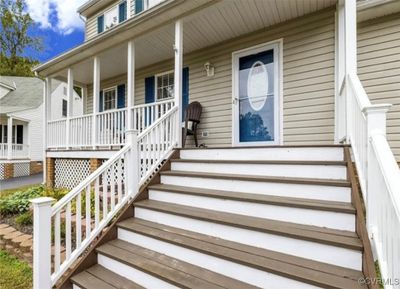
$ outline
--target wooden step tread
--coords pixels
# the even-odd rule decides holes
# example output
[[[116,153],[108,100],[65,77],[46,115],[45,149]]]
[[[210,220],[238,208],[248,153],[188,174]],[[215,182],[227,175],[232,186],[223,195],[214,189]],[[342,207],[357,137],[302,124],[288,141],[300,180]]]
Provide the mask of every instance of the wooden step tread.
[[[143,289],[145,288],[115,273],[97,264],[79,273],[71,278],[72,283],[77,285],[83,289]]]
[[[221,164],[219,163],[236,164],[261,164],[259,165],[267,164],[290,165],[313,165],[336,166],[345,166],[347,163],[344,161],[310,161],[288,160],[224,160],[202,159],[172,159],[171,162],[197,163],[214,163]]]
[[[259,203],[273,205],[319,210],[337,212],[355,214],[356,210],[350,203],[331,201],[285,197],[268,195],[226,191],[220,190],[204,189],[198,188],[164,184],[149,185],[149,190],[165,191],[200,196],[218,198],[247,202]]]
[[[192,177],[209,178],[220,179],[239,180],[243,181],[266,182],[282,183],[305,184],[318,185],[329,186],[350,187],[350,182],[346,180],[338,180],[324,179],[308,178],[286,177],[257,176],[253,175],[232,174],[210,173],[172,170],[174,171],[163,171],[159,174],[167,176]]]
[[[354,270],[285,254],[242,244],[198,233],[135,218],[130,218],[118,223],[118,227],[140,234],[209,255],[224,259],[288,278],[325,288],[367,288],[357,283],[357,280],[363,276],[361,272]]]
[[[208,288],[212,289],[233,288],[258,288],[253,286],[233,279],[216,273],[211,271],[165,255],[156,252],[121,240],[115,239],[96,249],[97,252],[142,271],[155,277],[182,288]]]
[[[144,200],[134,204],[135,207],[143,208],[176,215],[232,226],[266,233],[270,233],[283,236],[326,244],[356,250],[362,251],[362,244],[356,234],[352,232],[306,225],[266,219],[216,211],[169,203],[151,200]]]

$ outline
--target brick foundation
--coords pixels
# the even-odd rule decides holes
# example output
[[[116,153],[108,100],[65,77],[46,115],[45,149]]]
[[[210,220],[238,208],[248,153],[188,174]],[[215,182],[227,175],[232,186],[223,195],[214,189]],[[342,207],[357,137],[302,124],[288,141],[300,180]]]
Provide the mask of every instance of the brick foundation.
[[[95,158],[91,158],[90,161],[90,173],[92,173],[99,168],[102,164],[102,160],[100,159]]]
[[[30,164],[30,175],[35,174],[37,174],[43,172],[43,166],[42,162],[35,161],[31,161]]]
[[[46,158],[46,186],[51,187],[49,188],[54,188],[55,182],[55,159],[53,158]]]
[[[12,163],[5,163],[4,166],[4,179],[6,179],[13,178],[14,176],[14,164]]]

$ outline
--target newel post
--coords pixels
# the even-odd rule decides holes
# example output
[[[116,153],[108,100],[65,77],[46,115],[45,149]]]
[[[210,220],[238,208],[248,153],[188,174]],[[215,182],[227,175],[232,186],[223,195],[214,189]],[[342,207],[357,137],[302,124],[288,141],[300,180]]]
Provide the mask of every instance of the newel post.
[[[138,141],[138,131],[134,129],[126,130],[126,141],[131,147],[127,155],[128,156],[125,164],[126,166],[126,170],[127,174],[125,178],[128,188],[128,192],[129,196],[133,197],[138,191],[139,187],[140,175],[139,177],[140,171],[140,157]]]
[[[377,197],[372,194],[379,194],[380,189],[377,183],[376,178],[376,174],[377,164],[375,163],[375,159],[372,144],[372,137],[375,135],[381,135],[386,137],[386,114],[392,104],[378,104],[376,105],[372,105],[364,108],[363,111],[366,117],[367,123],[367,134],[368,139],[367,146],[367,157],[366,200],[366,221],[367,227],[370,237],[372,237],[374,224],[374,210],[372,205],[374,197],[375,198]]]
[[[54,199],[46,197],[42,197],[31,200],[33,207],[33,279],[33,289],[48,289],[52,288],[51,279],[51,218],[52,212],[51,205]]]

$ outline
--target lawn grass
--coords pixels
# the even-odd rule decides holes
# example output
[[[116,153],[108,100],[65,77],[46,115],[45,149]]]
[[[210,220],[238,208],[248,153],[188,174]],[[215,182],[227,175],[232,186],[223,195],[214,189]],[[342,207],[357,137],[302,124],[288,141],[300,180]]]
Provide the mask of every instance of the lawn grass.
[[[32,269],[28,265],[28,264],[19,260],[15,257],[7,253],[6,251],[0,250],[0,289],[28,289],[32,288]]]

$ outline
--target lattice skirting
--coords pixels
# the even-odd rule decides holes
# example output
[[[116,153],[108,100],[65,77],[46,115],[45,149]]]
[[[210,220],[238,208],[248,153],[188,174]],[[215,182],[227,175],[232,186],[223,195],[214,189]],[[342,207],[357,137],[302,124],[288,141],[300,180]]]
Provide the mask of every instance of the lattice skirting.
[[[17,162],[19,163],[14,163],[14,177],[17,177],[26,176],[30,175],[30,162],[26,162],[22,163],[21,161],[21,163]]]
[[[124,159],[122,159],[121,162],[121,164],[115,163],[112,168],[108,169],[106,175],[107,175],[106,178],[107,184],[110,185],[112,176],[115,176],[116,180],[115,178],[114,183],[117,183],[120,178],[121,182],[122,183],[123,183],[125,172]],[[103,163],[107,161],[107,159],[102,160],[102,164]],[[114,172],[112,173],[111,174],[111,169]]]
[[[54,170],[55,168],[55,188],[64,188],[71,189],[78,185],[82,181],[90,174],[90,163],[89,159],[55,159]]]
[[[4,163],[0,163],[0,180],[3,180],[5,177],[5,172]]]

